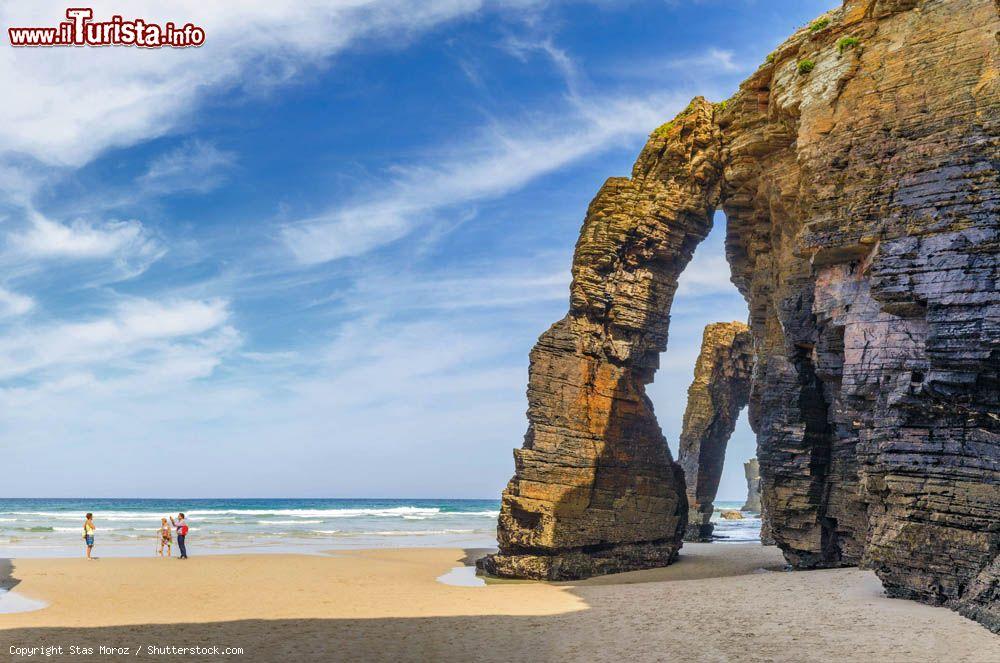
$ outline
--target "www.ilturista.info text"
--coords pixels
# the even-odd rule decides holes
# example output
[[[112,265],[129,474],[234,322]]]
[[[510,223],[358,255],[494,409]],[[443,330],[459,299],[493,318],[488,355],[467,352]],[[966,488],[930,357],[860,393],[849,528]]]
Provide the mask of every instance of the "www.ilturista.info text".
[[[17,47],[96,46],[131,46],[147,48],[171,47],[176,48],[199,47],[206,41],[205,29],[190,23],[180,26],[172,22],[160,24],[138,18],[127,20],[117,14],[107,21],[93,21],[93,10],[89,8],[71,8],[66,10],[67,21],[60,22],[57,27],[9,27],[8,32],[11,45]]]

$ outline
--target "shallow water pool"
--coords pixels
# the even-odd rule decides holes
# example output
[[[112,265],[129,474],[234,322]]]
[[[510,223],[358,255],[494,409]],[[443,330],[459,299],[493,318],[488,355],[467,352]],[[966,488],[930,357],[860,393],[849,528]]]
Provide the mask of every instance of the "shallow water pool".
[[[0,614],[5,614],[35,611],[47,607],[47,603],[33,599],[28,598],[6,589],[0,589]]]
[[[486,582],[484,578],[476,575],[477,570],[475,566],[462,566],[455,567],[445,574],[437,578],[438,582],[449,585],[468,587],[479,587],[486,586]]]

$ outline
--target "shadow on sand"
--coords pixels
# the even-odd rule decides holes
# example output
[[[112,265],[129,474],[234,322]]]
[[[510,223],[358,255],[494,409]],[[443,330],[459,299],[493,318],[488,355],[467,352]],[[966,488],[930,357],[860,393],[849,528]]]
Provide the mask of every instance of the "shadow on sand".
[[[587,659],[595,638],[615,641],[625,652],[634,646],[636,655],[648,660],[648,643],[641,636],[642,630],[617,628],[610,623],[617,619],[601,607],[600,596],[614,590],[606,585],[625,585],[690,580],[755,573],[774,558],[765,550],[730,562],[719,544],[686,545],[680,561],[668,568],[606,576],[573,583],[550,583],[583,599],[586,609],[551,615],[527,616],[496,615],[339,619],[240,620],[223,622],[138,625],[91,628],[28,628],[0,630],[0,650],[6,654],[11,646],[76,646],[93,648],[97,653],[99,646],[130,647],[129,658],[137,661],[176,660],[178,656],[148,651],[147,646],[194,646],[244,649],[244,654],[193,657],[201,660],[281,661],[535,661]],[[464,549],[460,564],[474,566],[475,560],[495,549]],[[1,567],[5,581],[15,584],[9,561]],[[183,601],[183,591],[165,598],[170,601]],[[67,654],[64,659],[56,655],[45,660],[80,660]],[[655,592],[656,584],[645,584],[645,593]],[[588,635],[580,640],[570,634],[582,631]],[[644,626],[660,630],[663,624],[649,623]],[[692,647],[690,660],[697,660],[697,651]],[[490,591],[486,588],[471,588],[467,591]],[[678,641],[681,652],[688,648]]]
[[[257,619],[192,623],[126,625],[92,628],[5,628],[0,617],[0,650],[6,654],[11,646],[114,647],[130,647],[128,657],[92,656],[87,660],[315,661],[553,662],[598,660],[655,661],[750,661],[984,660],[959,654],[948,659],[947,652],[957,644],[991,656],[1000,649],[987,631],[944,609],[885,599],[877,580],[860,582],[862,570],[844,569],[775,573],[767,571],[783,568],[781,554],[772,547],[716,544],[685,544],[679,562],[667,568],[607,576],[574,583],[551,583],[552,588],[578,597],[577,607],[553,614],[523,615],[498,614],[413,616],[411,605],[392,605],[388,616],[368,618],[308,619]],[[151,647],[220,647],[219,655],[177,655],[147,650]],[[186,603],[197,602],[198,588],[180,588],[176,593],[150,599]],[[487,550],[464,550],[463,563],[470,564]],[[462,595],[456,594],[449,612],[462,612]],[[79,661],[68,653],[45,660]],[[461,592],[491,592],[488,587],[462,588]],[[224,654],[225,648],[242,648],[242,654]],[[351,613],[351,606],[342,606],[337,613]]]
[[[0,559],[0,590],[12,590],[20,581],[13,576],[13,565],[11,559]]]

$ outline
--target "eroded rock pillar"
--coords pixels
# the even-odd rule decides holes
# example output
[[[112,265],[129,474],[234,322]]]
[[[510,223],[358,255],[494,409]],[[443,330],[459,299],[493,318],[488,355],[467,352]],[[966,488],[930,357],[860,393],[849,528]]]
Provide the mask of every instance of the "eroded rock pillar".
[[[756,458],[752,458],[744,463],[744,470],[747,483],[747,499],[745,503],[741,508],[742,511],[757,513],[761,513],[761,503],[759,487],[760,483],[759,463]]]
[[[720,144],[711,104],[698,97],[678,118],[654,131],[634,167],[631,178],[610,178],[590,205],[575,251],[569,313],[542,335],[530,355],[528,428],[523,447],[515,451],[515,474],[503,494],[498,529],[499,553],[480,560],[479,568],[499,576],[545,579],[570,579],[605,573],[667,565],[676,558],[687,518],[683,473],[673,460],[645,392],[666,346],[669,315],[678,277],[709,230],[718,203]]]

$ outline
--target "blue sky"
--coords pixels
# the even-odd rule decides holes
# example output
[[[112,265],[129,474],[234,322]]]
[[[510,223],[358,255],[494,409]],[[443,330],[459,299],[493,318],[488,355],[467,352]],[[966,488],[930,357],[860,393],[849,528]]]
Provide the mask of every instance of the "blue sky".
[[[508,480],[525,428],[527,353],[539,334],[566,311],[571,253],[587,204],[606,177],[627,174],[649,131],[678,112],[696,94],[724,100],[786,35],[837,3],[734,0],[591,2],[453,0],[272,3],[256,0],[235,4],[185,2],[92,3],[98,18],[118,14],[201,24],[208,34],[204,48],[180,50],[0,48],[0,79],[12,96],[0,111],[0,419],[7,496],[213,496],[494,497]],[[674,452],[702,328],[710,321],[746,319],[745,303],[729,282],[723,252],[724,218],[720,216],[685,275],[673,309],[670,344],[650,394]],[[745,419],[734,436],[719,496],[739,500],[746,494],[740,463],[755,452]],[[0,8],[3,25],[55,25],[66,5],[40,2]]]

